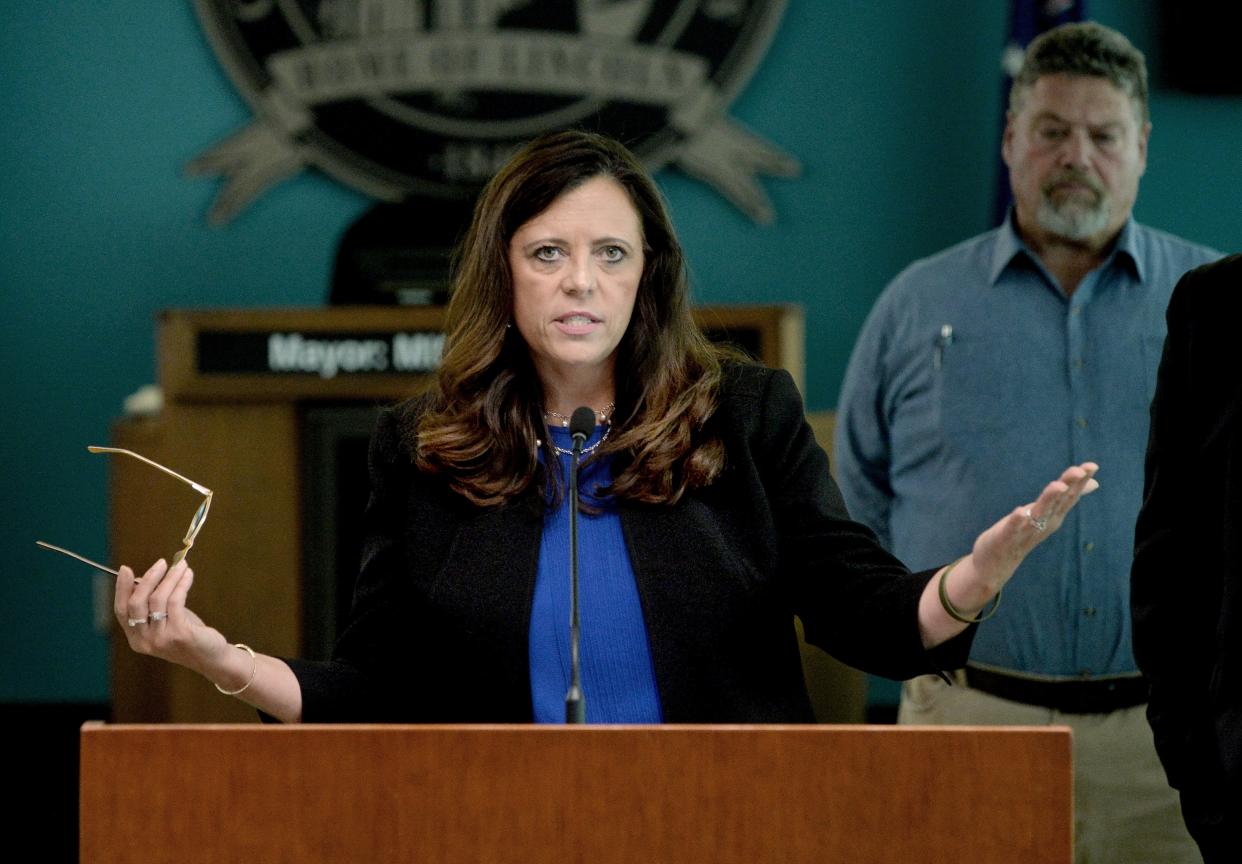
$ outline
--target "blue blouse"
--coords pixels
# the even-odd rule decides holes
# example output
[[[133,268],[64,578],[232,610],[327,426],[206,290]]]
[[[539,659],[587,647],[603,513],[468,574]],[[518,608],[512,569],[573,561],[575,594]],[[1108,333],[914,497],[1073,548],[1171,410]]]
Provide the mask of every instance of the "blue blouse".
[[[604,457],[580,469],[578,494],[600,512],[592,515],[579,513],[578,525],[581,682],[588,723],[660,723],[662,714],[643,612],[617,509],[612,499],[594,497],[593,490],[611,483],[610,459]],[[559,461],[565,496],[558,506],[545,514],[529,636],[531,691],[536,723],[564,723],[565,697],[570,682],[570,586],[568,476],[573,456],[561,454]],[[565,450],[571,449],[571,437],[567,429],[551,428],[552,443]],[[600,439],[601,426],[584,445],[588,448]]]

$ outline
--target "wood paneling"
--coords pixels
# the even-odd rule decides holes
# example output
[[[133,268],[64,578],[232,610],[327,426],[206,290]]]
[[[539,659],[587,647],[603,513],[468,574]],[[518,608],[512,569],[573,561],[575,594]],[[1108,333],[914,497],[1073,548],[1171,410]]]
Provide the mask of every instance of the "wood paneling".
[[[860,862],[940,864],[1069,864],[1072,852],[1070,733],[1067,728],[759,727],[176,727],[87,726],[82,733],[81,861],[185,864],[225,862],[408,862],[522,864],[549,862],[721,864]]]

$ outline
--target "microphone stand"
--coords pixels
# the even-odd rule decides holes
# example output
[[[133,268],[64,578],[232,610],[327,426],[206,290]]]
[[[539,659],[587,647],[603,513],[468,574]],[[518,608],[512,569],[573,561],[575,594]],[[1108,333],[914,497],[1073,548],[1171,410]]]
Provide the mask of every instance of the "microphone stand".
[[[569,481],[570,545],[571,608],[570,613],[570,684],[566,696],[566,724],[586,724],[585,698],[581,686],[579,598],[578,600],[579,576],[578,533],[577,526],[579,503],[578,476],[581,453],[585,441],[595,427],[595,412],[587,407],[580,407],[573,412],[570,423],[573,444],[571,469]]]

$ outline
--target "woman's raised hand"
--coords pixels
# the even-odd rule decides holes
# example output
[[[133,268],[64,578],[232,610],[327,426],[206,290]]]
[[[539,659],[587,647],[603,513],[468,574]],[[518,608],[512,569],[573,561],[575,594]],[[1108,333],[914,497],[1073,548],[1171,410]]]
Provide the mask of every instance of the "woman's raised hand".
[[[212,661],[232,649],[220,632],[206,625],[185,603],[195,575],[185,559],[170,567],[161,559],[151,566],[139,581],[128,566],[120,566],[114,597],[114,613],[130,646],[135,652],[161,658],[204,674],[214,665]]]
[[[241,644],[230,645],[219,631],[207,625],[186,606],[186,598],[195,576],[184,559],[170,567],[160,559],[138,580],[128,566],[119,567],[114,598],[114,613],[131,648],[136,652],[160,658],[191,669],[211,681],[222,694],[237,697],[283,722],[298,722],[302,712],[302,694],[299,682],[289,665],[280,659],[260,654]]]
[[[974,567],[989,587],[999,590],[1033,548],[1059,529],[1067,515],[1082,497],[1100,488],[1094,476],[1098,470],[1098,464],[1087,462],[1066,469],[1059,478],[1047,484],[1035,501],[1019,506],[980,535],[973,546],[972,556]]]
[[[1059,528],[1068,513],[1082,497],[1096,490],[1100,486],[1094,477],[1099,465],[1087,462],[1066,469],[1059,478],[1047,484],[1035,501],[1017,507],[986,530],[976,539],[971,554],[940,570],[924,590],[919,607],[920,632],[925,646],[932,647],[961,632],[965,621],[972,620],[988,604],[993,601],[1030,551]]]

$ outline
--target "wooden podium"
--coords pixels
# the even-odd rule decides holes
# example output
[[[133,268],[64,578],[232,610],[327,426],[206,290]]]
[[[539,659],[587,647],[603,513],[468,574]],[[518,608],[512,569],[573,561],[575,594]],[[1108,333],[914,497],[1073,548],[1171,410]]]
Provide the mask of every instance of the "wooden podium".
[[[360,862],[662,864],[802,864],[910,864],[1068,864],[1072,859],[1071,735],[1067,728],[929,727],[734,727],[294,726],[111,726],[87,723],[81,734],[80,861],[161,864]]]
[[[427,307],[343,307],[319,309],[171,310],[159,315],[157,372],[165,404],[154,416],[124,419],[113,428],[113,443],[151,458],[214,490],[211,514],[190,556],[197,576],[189,604],[230,639],[279,656],[325,656],[336,621],[323,599],[354,574],[358,559],[335,545],[337,531],[323,529],[307,516],[309,506],[341,496],[316,472],[314,454],[338,446],[331,440],[308,439],[307,432],[326,411],[354,411],[356,434],[364,448],[375,406],[409,397],[435,367],[442,338],[443,309]],[[111,561],[140,568],[175,551],[200,498],[185,486],[125,457],[111,457]],[[114,722],[255,722],[255,713],[239,702],[221,697],[196,674],[130,652],[120,631],[113,628],[111,658]],[[696,308],[696,320],[712,338],[733,341],[768,365],[788,369],[801,387],[803,382],[804,344],[802,311],[792,306],[732,306]],[[804,645],[804,661],[819,719],[861,722],[865,687],[863,675]],[[352,479],[365,497],[365,469]]]

